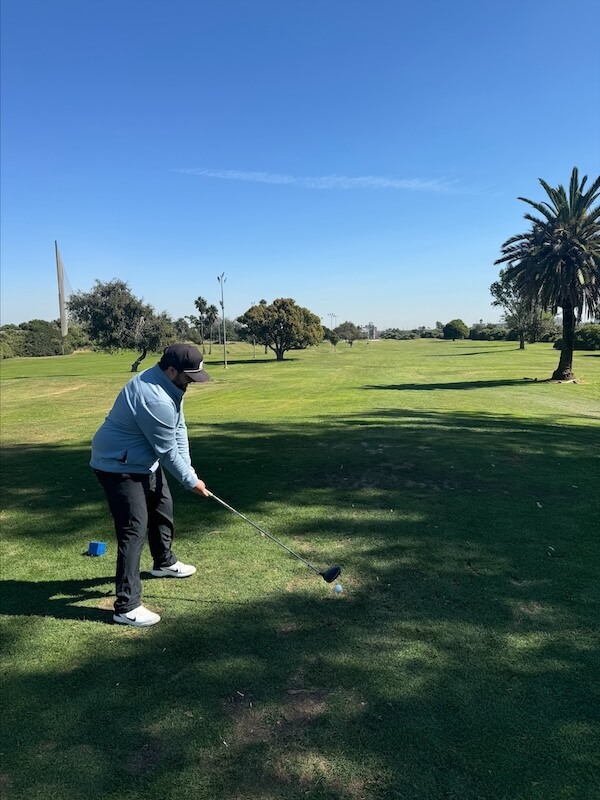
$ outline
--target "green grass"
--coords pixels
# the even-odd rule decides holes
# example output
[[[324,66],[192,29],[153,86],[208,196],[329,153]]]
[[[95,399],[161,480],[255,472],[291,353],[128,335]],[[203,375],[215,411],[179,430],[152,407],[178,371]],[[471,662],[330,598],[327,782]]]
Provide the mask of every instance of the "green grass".
[[[99,486],[87,465],[90,439],[126,379],[132,355],[77,354],[63,358],[23,359],[2,363],[2,563],[3,703],[0,794],[16,800],[299,800],[590,800],[600,797],[600,636],[599,545],[600,357],[576,353],[577,384],[546,383],[559,358],[549,345],[530,346],[522,353],[511,343],[420,341],[328,346],[293,354],[281,364],[243,344],[231,344],[225,371],[218,348],[206,360],[214,382],[189,390],[185,405],[195,465],[210,489],[318,566],[342,563],[344,593],[340,596],[289,555],[217,504],[185,492],[171,480],[176,507],[178,557],[198,564],[199,574],[187,581],[144,580],[144,601],[164,618],[151,630],[124,629],[110,624],[115,550],[111,524]],[[108,556],[92,560],[82,555],[93,538],[108,542]]]

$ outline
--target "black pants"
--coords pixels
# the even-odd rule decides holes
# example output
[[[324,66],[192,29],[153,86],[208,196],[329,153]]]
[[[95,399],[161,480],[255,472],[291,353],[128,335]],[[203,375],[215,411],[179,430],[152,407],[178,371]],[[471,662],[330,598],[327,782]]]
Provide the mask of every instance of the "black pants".
[[[118,547],[116,570],[116,590],[115,613],[124,613],[136,609],[141,603],[140,561],[147,534],[154,568],[158,568],[174,564],[177,559],[171,548],[174,533],[173,504],[169,487],[163,470],[160,466],[155,473],[149,475],[129,473],[112,473],[94,470],[105,492],[114,523]]]

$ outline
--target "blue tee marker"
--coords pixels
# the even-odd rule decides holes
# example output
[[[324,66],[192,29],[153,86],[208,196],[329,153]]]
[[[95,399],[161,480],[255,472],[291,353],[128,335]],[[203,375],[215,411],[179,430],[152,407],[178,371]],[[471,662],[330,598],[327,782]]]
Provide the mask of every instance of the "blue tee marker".
[[[87,556],[103,556],[106,552],[106,543],[102,542],[89,542],[88,547]]]

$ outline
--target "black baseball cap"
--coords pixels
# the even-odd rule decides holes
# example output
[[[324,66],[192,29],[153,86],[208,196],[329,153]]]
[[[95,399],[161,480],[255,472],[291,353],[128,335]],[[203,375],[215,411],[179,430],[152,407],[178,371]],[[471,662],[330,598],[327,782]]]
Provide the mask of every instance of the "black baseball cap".
[[[174,368],[180,373],[184,373],[190,377],[194,382],[205,382],[210,381],[210,377],[203,368],[203,358],[201,353],[196,347],[182,343],[178,343],[168,346],[165,350],[158,364],[161,369],[165,370],[170,366]]]

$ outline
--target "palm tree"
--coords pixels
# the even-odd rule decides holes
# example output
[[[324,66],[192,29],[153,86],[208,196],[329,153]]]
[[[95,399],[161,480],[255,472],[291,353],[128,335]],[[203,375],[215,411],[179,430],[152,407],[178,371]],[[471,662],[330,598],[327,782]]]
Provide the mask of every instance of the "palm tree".
[[[201,339],[202,353],[205,354],[205,343],[204,328],[206,321],[206,313],[208,305],[206,299],[200,296],[193,302],[199,314],[198,320]]]
[[[570,380],[574,378],[573,366],[574,335],[576,322],[583,314],[594,316],[600,312],[600,205],[592,206],[600,195],[600,177],[584,192],[587,176],[579,184],[578,169],[573,167],[568,194],[562,185],[553,188],[540,178],[540,182],[550,201],[538,203],[523,197],[517,198],[533,207],[541,216],[537,217],[528,213],[523,216],[532,224],[531,230],[508,239],[502,246],[502,256],[495,264],[507,262],[506,277],[529,302],[553,313],[562,310],[562,343],[559,364],[552,376],[552,380]]]
[[[205,317],[209,332],[209,354],[213,353],[212,352],[212,341],[213,327],[215,323],[218,319],[218,310],[215,305],[211,305],[207,307]]]

